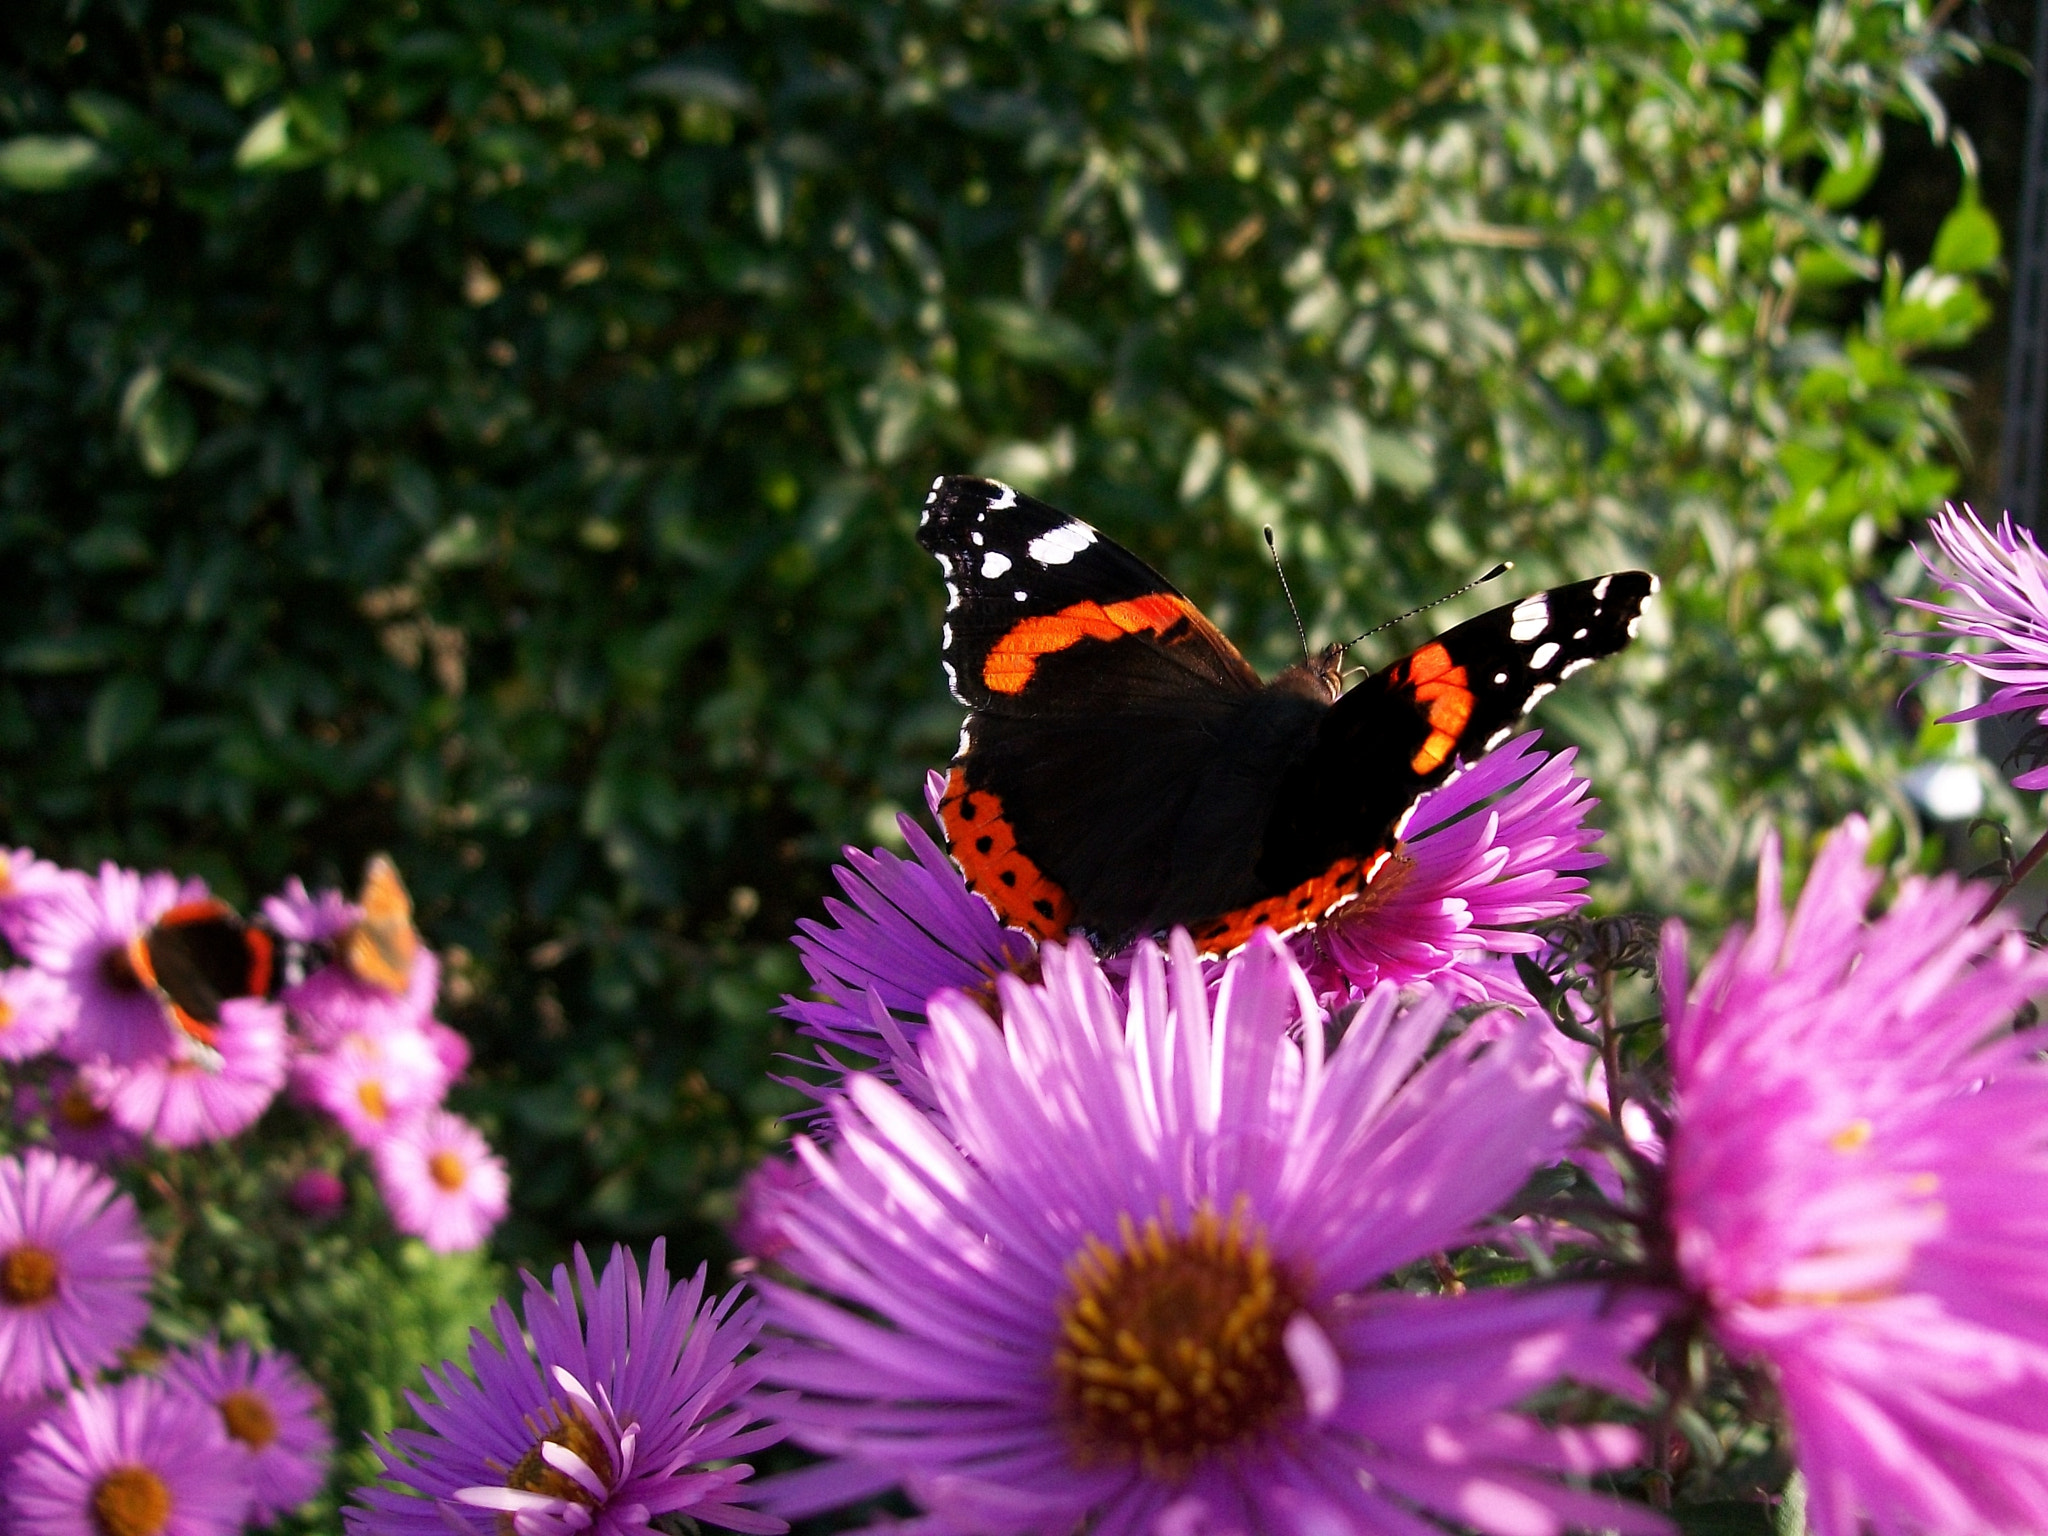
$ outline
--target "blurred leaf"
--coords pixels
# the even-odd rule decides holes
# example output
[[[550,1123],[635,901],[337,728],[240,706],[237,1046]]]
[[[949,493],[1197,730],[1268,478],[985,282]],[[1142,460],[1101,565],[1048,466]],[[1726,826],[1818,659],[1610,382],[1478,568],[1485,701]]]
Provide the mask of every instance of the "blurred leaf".
[[[89,182],[112,169],[112,160],[92,139],[79,135],[30,134],[0,141],[0,184],[22,191],[41,192],[62,190]]]
[[[129,673],[108,679],[95,694],[85,720],[85,748],[87,761],[95,768],[105,768],[146,735],[157,719],[161,696],[156,684],[150,679]]]
[[[2001,251],[2001,236],[1996,220],[1973,198],[1960,204],[1947,215],[1939,228],[1930,264],[1941,273],[1970,274],[1989,270],[1997,264]]]

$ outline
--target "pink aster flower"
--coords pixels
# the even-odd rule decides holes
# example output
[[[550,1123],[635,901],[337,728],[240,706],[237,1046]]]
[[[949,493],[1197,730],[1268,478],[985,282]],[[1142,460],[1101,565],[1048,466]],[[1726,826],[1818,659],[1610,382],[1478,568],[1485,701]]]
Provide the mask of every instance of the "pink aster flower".
[[[435,1252],[457,1252],[479,1247],[509,1208],[509,1177],[503,1160],[492,1153],[480,1131],[456,1114],[437,1109],[423,1112],[400,1124],[371,1149],[378,1185],[399,1231],[418,1236]]]
[[[1994,532],[1986,528],[1973,509],[1950,506],[1929,521],[1929,530],[1948,568],[1919,551],[1922,561],[1951,600],[1946,603],[1904,599],[1905,604],[1934,615],[1943,634],[1985,642],[1989,648],[1981,652],[1903,651],[1903,655],[1958,662],[1998,686],[1987,701],[1944,717],[1948,721],[1971,720],[2009,712],[2032,711],[2040,722],[2048,725],[2048,560],[2029,531],[2015,526],[2008,512]],[[2017,788],[2048,788],[2048,764],[2015,777]]]
[[[325,1398],[286,1354],[256,1352],[244,1341],[223,1349],[215,1338],[168,1356],[161,1373],[173,1390],[216,1411],[231,1449],[244,1463],[252,1495],[245,1519],[262,1526],[313,1498],[324,1485],[334,1442],[324,1420]]]
[[[285,1083],[289,1064],[289,1044],[280,1007],[252,997],[223,1001],[214,1045],[210,1050],[182,1044],[172,1055],[126,1066],[90,1065],[81,1069],[81,1082],[92,1099],[104,1103],[115,1124],[165,1146],[180,1148],[233,1137],[257,1121]]]
[[[1123,996],[1081,946],[1044,946],[1044,987],[1000,976],[1002,1025],[957,991],[932,999],[924,1062],[951,1134],[877,1077],[857,1076],[834,1106],[836,1144],[796,1143],[818,1183],[783,1206],[784,1264],[803,1286],[762,1283],[771,1325],[787,1339],[763,1378],[797,1393],[777,1414],[797,1440],[833,1459],[766,1484],[767,1506],[793,1518],[899,1487],[928,1513],[918,1530],[1147,1536],[1155,1532],[1421,1532],[1416,1512],[1502,1536],[1543,1536],[1570,1528],[1663,1530],[1658,1518],[1562,1480],[1629,1462],[1638,1438],[1621,1425],[1548,1426],[1515,1407],[1565,1376],[1640,1396],[1627,1356],[1656,1323],[1655,1307],[1585,1284],[1427,1296],[1389,1290],[1390,1273],[1473,1235],[1490,1213],[1572,1142],[1567,1086],[1530,1020],[1485,1042],[1428,1054],[1448,1014],[1440,997],[1402,1014],[1391,986],[1375,992],[1333,1048],[1307,978],[1274,937],[1260,933],[1225,969],[1214,997],[1187,934],[1175,932],[1171,965],[1150,941],[1138,945]]]
[[[295,876],[290,878],[279,893],[265,899],[262,907],[264,922],[280,938],[301,944],[330,944],[361,919],[361,909],[336,890],[326,887],[316,895],[309,892],[301,879]]]
[[[299,983],[286,989],[281,997],[309,1045],[322,1050],[351,1035],[374,1035],[402,1029],[418,1029],[430,1018],[438,995],[440,968],[437,956],[422,944],[414,959],[407,991],[397,995],[357,977],[340,960],[324,964]]]
[[[466,1061],[466,1041],[461,1056],[451,1055],[444,1042],[424,1028],[411,1024],[345,1034],[324,1050],[301,1056],[293,1066],[295,1096],[331,1114],[360,1146],[374,1148],[399,1122],[440,1105],[458,1067]],[[449,1035],[455,1033],[437,1024],[433,1027]]]
[[[16,1398],[0,1396],[0,1491],[6,1487],[12,1465],[21,1452],[27,1447],[31,1433],[58,1405],[59,1399],[50,1393]],[[0,1522],[0,1530],[6,1530],[5,1522]]]
[[[1602,834],[1585,823],[1595,804],[1586,779],[1572,771],[1576,749],[1543,754],[1532,730],[1482,758],[1418,801],[1401,844],[1365,892],[1321,926],[1297,936],[1292,947],[1326,993],[1340,980],[1366,991],[1383,980],[1408,985],[1428,981],[1457,1003],[1523,993],[1498,956],[1539,951],[1544,942],[1529,926],[1573,912],[1586,902],[1587,881],[1577,872],[1599,867],[1605,858],[1590,849]]]
[[[17,937],[33,904],[68,880],[81,878],[47,860],[39,858],[29,848],[8,849],[0,845],[0,937],[5,937],[10,944],[18,944]]]
[[[348,1189],[341,1177],[329,1169],[316,1167],[307,1170],[296,1177],[288,1187],[287,1198],[294,1210],[311,1221],[322,1222],[332,1219],[344,1209],[348,1201]]]
[[[141,875],[106,862],[96,878],[71,874],[28,904],[15,945],[32,964],[58,978],[76,999],[77,1020],[60,1042],[62,1053],[80,1063],[101,1059],[122,1066],[170,1055],[182,1037],[156,997],[142,985],[129,958],[129,945],[173,905],[206,897],[204,882],[183,882],[165,873]]]
[[[784,1525],[744,1507],[751,1467],[733,1461],[779,1439],[743,1400],[758,1379],[758,1364],[738,1359],[757,1333],[756,1304],[733,1293],[715,1302],[704,1298],[704,1268],[686,1286],[672,1286],[665,1268],[665,1244],[654,1242],[643,1287],[638,1263],[616,1247],[600,1281],[580,1245],[575,1250],[575,1281],[558,1265],[551,1290],[526,1275],[525,1336],[508,1302],[498,1301],[491,1316],[499,1344],[473,1334],[467,1375],[450,1364],[425,1372],[432,1399],[408,1396],[426,1430],[393,1432],[383,1456],[385,1486],[361,1489],[345,1517],[350,1536],[448,1536],[448,1532],[519,1536],[627,1536],[670,1528],[664,1516],[680,1516],[745,1532],[778,1532]]]
[[[75,1390],[32,1434],[29,1448],[18,1457],[6,1489],[13,1536],[239,1536],[250,1497],[245,1465],[230,1453],[214,1410],[171,1391],[152,1377],[136,1377],[109,1388],[87,1386]]]
[[[73,1373],[84,1376],[111,1360],[137,1337],[148,1318],[149,1252],[132,1200],[90,1166],[38,1148],[0,1160],[0,1395],[18,1397],[66,1386]]]
[[[102,1095],[84,1080],[82,1069],[67,1066],[41,1083],[20,1083],[15,1093],[15,1119],[25,1126],[41,1121],[51,1145],[63,1155],[104,1166],[134,1157],[142,1150],[142,1138],[115,1122]]]
[[[0,1060],[25,1061],[51,1049],[75,1021],[78,1005],[74,994],[57,978],[28,966],[0,970]]]
[[[842,1069],[832,1050],[852,1051],[878,1062],[883,1075],[897,1081],[921,1103],[927,1103],[915,1046],[924,1025],[926,999],[944,988],[981,989],[992,999],[992,978],[1001,973],[1035,974],[1036,944],[1028,935],[1004,926],[985,901],[971,893],[948,855],[907,815],[897,818],[912,855],[908,860],[883,849],[867,854],[848,846],[845,865],[834,872],[847,900],[826,899],[827,922],[800,920],[795,945],[812,983],[815,999],[786,998],[779,1012],[826,1046],[825,1066]]]
[[[1981,893],[1951,879],[1908,881],[1882,919],[1863,917],[1882,874],[1865,866],[1870,832],[1852,820],[1826,842],[1789,921],[1781,904],[1776,844],[1765,851],[1754,931],[1730,934],[1686,998],[1683,928],[1667,928],[1664,991],[1676,1116],[1667,1155],[1669,1220],[1679,1272],[1721,1345],[1774,1378],[1809,1491],[1808,1525],[1819,1536],[1859,1533],[2048,1530],[2048,1072],[2028,1058],[2035,1040],[2006,1031],[2015,1008],[2048,986],[2048,960],[1998,923],[1972,924]]]

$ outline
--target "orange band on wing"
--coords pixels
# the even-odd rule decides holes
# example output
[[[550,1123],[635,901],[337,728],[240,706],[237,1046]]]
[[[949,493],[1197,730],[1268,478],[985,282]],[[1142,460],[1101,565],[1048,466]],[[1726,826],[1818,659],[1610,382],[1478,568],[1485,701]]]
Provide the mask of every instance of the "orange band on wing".
[[[1383,849],[1364,859],[1341,859],[1320,875],[1283,894],[1225,914],[1190,929],[1198,950],[1204,955],[1223,956],[1243,945],[1258,928],[1272,928],[1283,934],[1318,921],[1361,894],[1390,855]]]
[[[1409,657],[1403,679],[1417,702],[1426,706],[1430,735],[1411,758],[1410,769],[1419,774],[1434,772],[1454,750],[1472,715],[1475,700],[1465,668],[1455,664],[1442,644],[1431,643]]]
[[[1039,657],[1071,647],[1084,639],[1113,640],[1123,635],[1149,631],[1163,635],[1182,622],[1203,623],[1197,611],[1184,599],[1171,594],[1155,594],[1106,605],[1086,600],[1049,615],[1021,620],[996,643],[983,664],[983,683],[994,692],[1019,694],[1032,678]]]
[[[989,902],[1004,923],[1027,931],[1042,941],[1064,935],[1073,917],[1072,903],[1066,892],[1017,849],[1014,833],[1004,816],[1000,798],[985,790],[969,790],[962,767],[954,766],[938,809],[954,859],[963,871],[968,887]]]

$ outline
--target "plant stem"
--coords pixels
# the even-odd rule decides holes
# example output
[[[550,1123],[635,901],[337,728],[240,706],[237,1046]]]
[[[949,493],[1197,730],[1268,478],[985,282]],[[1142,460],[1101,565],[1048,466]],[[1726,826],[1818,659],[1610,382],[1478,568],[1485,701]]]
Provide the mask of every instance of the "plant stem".
[[[1973,918],[1973,922],[1980,923],[1986,920],[1997,908],[2029,875],[2048,853],[2048,832],[2044,832],[2042,836],[2014,866]]]

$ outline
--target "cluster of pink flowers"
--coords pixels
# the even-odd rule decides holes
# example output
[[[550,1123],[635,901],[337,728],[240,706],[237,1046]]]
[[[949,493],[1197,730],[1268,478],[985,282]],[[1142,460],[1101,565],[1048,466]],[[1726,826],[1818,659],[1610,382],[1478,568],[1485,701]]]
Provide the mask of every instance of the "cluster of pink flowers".
[[[157,1357],[117,1379],[110,1376],[137,1343],[149,1318],[150,1251],[134,1202],[94,1167],[45,1148],[0,1160],[0,1531],[10,1536],[229,1536],[268,1524],[307,1501],[324,1485],[333,1445],[321,1395],[289,1357],[210,1339]]]
[[[101,1164],[138,1153],[146,1144],[175,1149],[234,1137],[251,1127],[283,1092],[329,1116],[368,1157],[396,1226],[442,1252],[480,1245],[508,1208],[508,1173],[475,1127],[441,1107],[448,1089],[468,1065],[464,1037],[434,1017],[440,969],[432,950],[408,939],[404,971],[367,978],[346,960],[349,938],[364,920],[363,911],[334,890],[311,895],[297,879],[262,905],[261,934],[277,950],[283,984],[276,996],[227,996],[202,1038],[181,1024],[170,997],[144,980],[135,957],[159,923],[211,899],[203,882],[103,865],[97,874],[63,869],[22,850],[0,851],[0,935],[24,963],[0,972],[0,1058],[17,1065],[47,1059],[16,1095],[18,1117],[40,1123],[58,1148]]]

